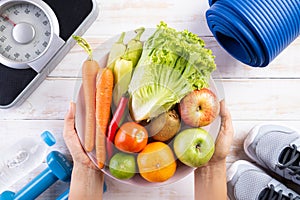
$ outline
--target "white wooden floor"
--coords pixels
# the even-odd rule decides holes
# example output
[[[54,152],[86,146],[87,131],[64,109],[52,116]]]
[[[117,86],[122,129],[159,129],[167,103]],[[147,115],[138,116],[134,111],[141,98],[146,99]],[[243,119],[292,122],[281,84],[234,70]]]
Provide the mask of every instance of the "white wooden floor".
[[[242,148],[243,140],[251,128],[258,123],[269,122],[274,123],[278,122],[300,130],[300,91],[300,38],[298,38],[287,48],[266,68],[253,68],[242,64],[234,59],[221,49],[212,36],[207,27],[205,19],[205,12],[208,8],[207,0],[187,0],[183,1],[165,0],[98,0],[101,10],[97,19],[84,36],[96,49],[106,40],[123,31],[130,31],[142,26],[153,29],[162,19],[170,26],[180,30],[187,29],[199,35],[206,41],[207,47],[212,49],[216,57],[218,71],[214,75],[215,81],[219,87],[224,89],[225,98],[232,115],[235,132],[235,136],[230,156],[228,158],[228,165],[238,159],[248,159]],[[21,106],[6,110],[0,110],[0,151],[10,145],[17,139],[26,135],[39,135],[43,130],[48,130],[55,134],[58,141],[54,148],[68,155],[68,151],[62,139],[63,119],[70,101],[74,99],[74,89],[78,80],[78,74],[85,55],[81,48],[76,45],[56,68],[39,87]],[[193,173],[181,181],[170,185],[158,188],[137,188],[119,183],[107,178],[108,192],[104,194],[104,199],[150,199],[175,200],[179,199],[190,200],[194,199],[193,178]],[[68,187],[67,183],[57,182],[54,186],[48,189],[39,199],[48,200],[54,199]],[[29,181],[45,168],[44,163],[38,168],[9,189],[16,191]]]

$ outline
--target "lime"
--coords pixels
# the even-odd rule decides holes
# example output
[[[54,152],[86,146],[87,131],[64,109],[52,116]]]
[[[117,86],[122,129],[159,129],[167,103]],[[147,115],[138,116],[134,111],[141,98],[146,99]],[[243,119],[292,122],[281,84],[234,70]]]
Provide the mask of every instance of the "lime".
[[[118,153],[116,153],[111,159],[109,165],[109,169],[111,174],[115,177],[122,180],[131,178],[135,175],[136,169],[136,161],[134,155],[129,154],[120,152]]]

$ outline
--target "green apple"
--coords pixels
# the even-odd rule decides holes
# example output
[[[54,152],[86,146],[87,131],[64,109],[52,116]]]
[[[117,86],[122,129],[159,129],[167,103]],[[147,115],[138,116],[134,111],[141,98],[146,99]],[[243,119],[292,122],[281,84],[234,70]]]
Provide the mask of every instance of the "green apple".
[[[190,166],[191,167],[199,167],[207,163],[211,158],[214,152],[215,148],[214,140],[213,139],[211,135],[205,130],[201,128],[190,128],[182,131],[175,137],[173,145],[175,154],[180,161],[186,165]]]

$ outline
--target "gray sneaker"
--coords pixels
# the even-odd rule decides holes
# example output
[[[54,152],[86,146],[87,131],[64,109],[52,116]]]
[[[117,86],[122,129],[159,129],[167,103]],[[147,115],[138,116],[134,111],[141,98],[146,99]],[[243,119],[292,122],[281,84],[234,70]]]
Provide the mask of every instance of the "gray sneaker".
[[[289,189],[284,185],[264,172],[263,170],[251,163],[243,160],[239,160],[232,164],[227,171],[227,183],[228,197],[232,200],[269,200],[273,199],[280,200],[300,200],[300,195],[293,191],[294,190]]]
[[[278,125],[257,125],[250,131],[244,142],[244,149],[247,155],[253,160],[263,167],[272,171],[279,175],[300,185],[300,134],[296,131],[284,126]]]

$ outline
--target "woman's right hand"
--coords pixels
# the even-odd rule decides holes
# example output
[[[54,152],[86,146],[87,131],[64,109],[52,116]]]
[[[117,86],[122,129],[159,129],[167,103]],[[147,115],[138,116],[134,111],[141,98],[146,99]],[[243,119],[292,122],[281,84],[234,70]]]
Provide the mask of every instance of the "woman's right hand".
[[[64,119],[64,126],[63,137],[68,149],[69,149],[71,155],[73,159],[74,165],[82,167],[86,167],[91,169],[98,170],[98,169],[90,159],[85,152],[79,140],[75,127],[75,114],[76,104],[72,102],[71,101],[70,106],[70,107]]]

